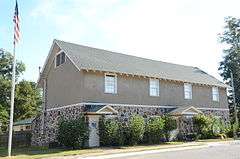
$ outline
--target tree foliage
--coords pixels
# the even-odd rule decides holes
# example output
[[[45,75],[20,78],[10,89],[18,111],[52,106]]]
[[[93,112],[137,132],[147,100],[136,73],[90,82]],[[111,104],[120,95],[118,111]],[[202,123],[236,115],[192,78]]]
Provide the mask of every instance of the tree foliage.
[[[220,42],[225,45],[224,51],[223,49],[224,55],[223,61],[220,62],[220,68],[219,66],[220,74],[228,84],[230,84],[231,72],[233,73],[234,89],[235,89],[236,101],[237,106],[240,107],[240,19],[232,17],[229,17],[225,18],[225,25],[223,33],[219,35]],[[232,113],[232,97],[230,94],[229,98],[230,104],[230,109]]]
[[[0,76],[5,79],[11,79],[12,75],[12,68],[13,56],[8,52],[6,52],[2,50],[0,50]],[[25,70],[25,66],[22,62],[18,61],[16,63],[16,77],[18,78]]]
[[[17,119],[24,119],[33,117],[37,114],[39,110],[39,106],[41,105],[41,97],[40,90],[36,87],[36,83],[23,80],[24,81],[20,81],[16,86],[15,106],[14,118]]]
[[[36,83],[28,81],[21,81],[19,82],[18,80],[20,76],[25,70],[25,65],[21,62],[17,61],[16,66],[16,78],[15,105],[14,121],[18,120],[23,119],[34,117],[35,114],[36,116],[37,110],[38,110],[41,103],[41,97],[40,90],[36,87]],[[2,131],[6,130],[7,125],[9,120],[10,103],[11,85],[12,67],[13,57],[10,53],[0,50],[0,122]]]

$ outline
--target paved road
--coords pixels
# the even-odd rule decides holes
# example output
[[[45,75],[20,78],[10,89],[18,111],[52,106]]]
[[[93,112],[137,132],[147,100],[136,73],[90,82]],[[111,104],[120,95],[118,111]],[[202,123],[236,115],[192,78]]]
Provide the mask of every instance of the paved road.
[[[114,157],[114,159],[240,159],[240,144],[238,143],[233,143],[229,144],[215,146],[212,146],[198,149],[186,150],[177,151],[167,152],[161,152],[149,154],[145,154],[130,156],[118,157]]]

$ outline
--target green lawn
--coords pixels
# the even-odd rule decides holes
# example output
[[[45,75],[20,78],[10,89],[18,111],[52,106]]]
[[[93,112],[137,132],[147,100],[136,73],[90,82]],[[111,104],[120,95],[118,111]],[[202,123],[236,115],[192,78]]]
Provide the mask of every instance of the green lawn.
[[[92,149],[74,150],[54,149],[49,149],[46,147],[31,147],[29,148],[14,148],[12,151],[12,156],[14,156],[10,158],[17,159],[37,159],[41,158],[59,156],[76,155],[84,154],[89,153],[98,153],[103,151],[103,149]],[[7,156],[7,148],[0,147],[0,158],[6,159],[9,158],[5,156]]]
[[[11,159],[37,159],[51,157],[61,156],[78,155],[84,155],[88,156],[95,155],[101,155],[110,154],[121,153],[139,151],[154,150],[159,149],[163,149],[176,147],[197,146],[203,145],[208,142],[230,141],[233,139],[223,139],[225,140],[217,139],[209,139],[207,140],[200,140],[196,142],[189,142],[187,146],[184,142],[172,142],[164,143],[157,145],[147,145],[129,146],[117,147],[99,148],[89,149],[75,150],[55,149],[50,149],[46,147],[39,147],[19,148],[14,148],[12,151],[12,155]],[[3,147],[0,147],[0,158],[3,159],[8,159],[7,154],[7,148]]]
[[[172,147],[179,146],[184,143],[182,142],[168,142],[170,143],[166,143],[158,145],[151,145],[145,146],[147,145],[133,146],[116,147],[108,148],[98,148],[90,149],[74,150],[54,149],[49,149],[46,147],[40,147],[20,148],[14,148],[12,151],[12,155],[11,159],[36,159],[49,157],[60,156],[79,155],[89,155],[93,154],[102,155],[112,153],[110,154],[138,151],[152,150],[157,149],[169,148]],[[7,148],[0,147],[0,158],[3,159],[7,159]]]

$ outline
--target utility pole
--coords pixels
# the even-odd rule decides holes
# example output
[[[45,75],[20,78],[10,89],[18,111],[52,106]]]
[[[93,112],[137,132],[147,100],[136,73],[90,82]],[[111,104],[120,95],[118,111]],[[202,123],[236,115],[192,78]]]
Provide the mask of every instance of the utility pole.
[[[233,100],[234,114],[234,118],[233,133],[234,139],[237,139],[237,135],[238,121],[237,111],[236,104],[235,92],[234,85],[233,77],[233,73],[231,71],[231,78],[232,92]]]

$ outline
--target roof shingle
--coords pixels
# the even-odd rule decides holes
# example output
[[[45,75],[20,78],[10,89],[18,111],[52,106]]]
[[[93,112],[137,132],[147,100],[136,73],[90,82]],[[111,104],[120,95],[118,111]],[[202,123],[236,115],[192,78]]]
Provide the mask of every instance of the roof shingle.
[[[205,72],[196,67],[187,66],[169,63],[160,61],[152,60],[134,56],[118,53],[113,52],[95,48],[85,46],[71,43],[58,40],[54,40],[59,46],[69,57],[79,69],[97,70],[113,72],[131,74],[152,77],[178,81],[195,83],[200,84],[204,84],[217,86],[222,87],[228,87],[228,86]]]

